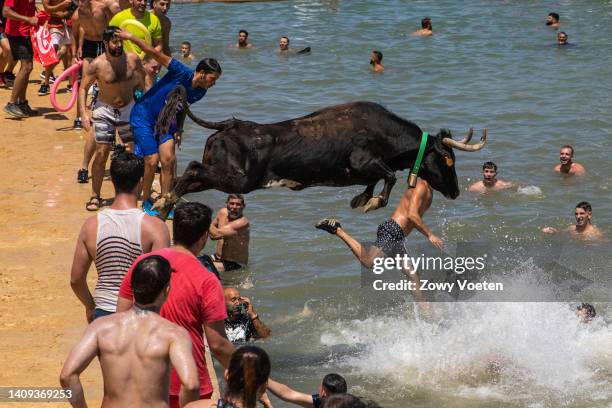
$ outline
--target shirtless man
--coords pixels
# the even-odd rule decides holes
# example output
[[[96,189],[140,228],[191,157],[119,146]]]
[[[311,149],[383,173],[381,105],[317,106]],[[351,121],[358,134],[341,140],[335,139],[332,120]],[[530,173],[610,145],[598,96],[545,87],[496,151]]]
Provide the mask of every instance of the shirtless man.
[[[290,41],[288,37],[286,36],[281,36],[279,40],[279,53],[283,55],[296,54],[306,54],[310,52],[311,51],[311,47],[306,47],[298,51],[289,47]]]
[[[194,56],[191,52],[191,43],[188,41],[183,41],[181,44],[180,52],[182,61],[185,63],[190,63],[194,60]]]
[[[72,17],[72,24],[73,40],[71,44],[73,59],[73,64],[82,60],[83,64],[81,68],[82,72],[87,72],[89,63],[95,58],[104,53],[104,44],[102,40],[102,33],[107,26],[112,16],[121,10],[119,2],[112,0],[79,0],[79,7]],[[96,149],[94,135],[90,132],[86,132],[82,164],[77,174],[77,179],[79,183],[87,183],[89,178],[89,165]],[[82,121],[79,115],[85,107],[81,105],[80,100],[77,100],[77,116],[74,122],[74,130],[82,130]]]
[[[170,366],[174,367],[182,383],[180,396],[181,406],[199,398],[199,386],[198,373],[193,356],[190,336],[185,329],[163,318],[158,314],[170,290],[170,277],[172,269],[169,262],[161,256],[150,256],[140,261],[136,266],[132,275],[131,283],[134,290],[135,302],[131,309],[98,319],[89,325],[83,337],[70,353],[59,376],[62,387],[71,389],[73,397],[70,402],[73,407],[87,407],[80,376],[94,358],[98,357],[103,375],[104,387],[103,407],[168,407],[170,376]]]
[[[245,30],[240,30],[239,33],[238,39],[238,43],[231,47],[241,49],[254,48],[254,45],[248,42],[248,32]]]
[[[382,52],[374,50],[371,54],[370,57],[370,65],[371,65],[374,72],[379,73],[383,72],[384,71],[384,67],[381,63],[383,56]]]
[[[559,161],[560,159],[560,164],[555,166],[554,170],[560,174],[571,175],[583,175],[587,172],[581,164],[573,162],[574,154],[574,148],[570,145],[565,145],[561,147]]]
[[[133,139],[129,121],[135,90],[143,90],[145,86],[145,73],[140,59],[136,54],[123,52],[123,41],[115,34],[120,30],[116,27],[110,26],[103,31],[104,54],[99,56],[90,63],[84,74],[79,90],[79,99],[81,103],[83,123],[87,132],[94,131],[96,144],[96,151],[92,171],[92,195],[86,207],[88,211],[97,211],[100,206],[100,195],[106,162],[117,130],[123,143],[127,145],[129,150],[133,150]],[[84,109],[87,91],[92,84],[97,81],[99,88],[99,95],[93,107],[91,118],[88,111]]]
[[[559,28],[560,26],[560,21],[559,23],[560,18],[558,13],[552,12],[550,13],[549,13],[546,19],[546,25],[552,28]]]
[[[229,194],[226,203],[226,208],[220,209],[209,230],[209,235],[212,240],[217,240],[216,251],[212,258],[215,266],[219,272],[235,270],[246,267],[248,260],[248,254],[250,234],[250,227],[248,219],[243,214],[245,204],[243,196],[238,194]]]
[[[171,56],[171,51],[169,45],[170,36],[170,32],[172,27],[172,23],[170,19],[166,15],[170,7],[170,0],[153,0],[153,12],[158,18],[161,24],[162,34],[162,51],[166,56]]]
[[[430,36],[433,34],[431,18],[427,17],[423,19],[422,18],[421,24],[422,28],[412,33],[413,36]]]
[[[591,223],[592,215],[592,208],[589,202],[584,201],[577,204],[575,208],[575,217],[576,223],[567,227],[566,231],[575,238],[585,240],[595,240],[603,238],[603,234],[599,228]],[[550,227],[544,227],[542,231],[550,234],[559,232],[556,228]]]
[[[473,184],[469,187],[469,191],[472,192],[486,193],[492,191],[497,191],[511,188],[515,185],[513,183],[500,180],[496,179],[497,173],[497,165],[490,161],[484,163],[482,168],[483,180],[477,182]]]

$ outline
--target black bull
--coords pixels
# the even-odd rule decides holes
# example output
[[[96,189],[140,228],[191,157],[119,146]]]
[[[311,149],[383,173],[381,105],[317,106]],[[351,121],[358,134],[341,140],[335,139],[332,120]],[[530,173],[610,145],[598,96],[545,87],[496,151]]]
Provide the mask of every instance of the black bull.
[[[187,109],[187,114],[201,126],[217,130],[206,142],[202,163],[192,161],[169,195],[163,197],[156,207],[166,211],[184,194],[213,189],[229,193],[247,193],[257,189],[282,186],[297,190],[313,186],[337,186],[366,185],[365,191],[351,199],[352,208],[364,206],[366,211],[385,206],[396,180],[394,172],[412,167],[415,162],[423,132],[417,125],[399,117],[377,104],[369,102],[356,102],[322,109],[307,116],[271,124],[262,124],[234,119],[213,123],[197,118]],[[448,198],[455,199],[460,194],[454,165],[455,157],[452,147],[467,151],[477,151],[485,145],[486,131],[479,143],[468,145],[472,132],[461,142],[452,140],[449,130],[442,130],[435,136],[429,138],[419,173],[432,187]],[[373,198],[374,187],[381,178],[385,182],[381,194]]]

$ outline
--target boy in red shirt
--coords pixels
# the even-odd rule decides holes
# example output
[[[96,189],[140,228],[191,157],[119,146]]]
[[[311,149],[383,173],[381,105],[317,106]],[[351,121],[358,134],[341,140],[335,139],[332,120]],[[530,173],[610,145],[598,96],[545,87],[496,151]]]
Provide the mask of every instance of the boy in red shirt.
[[[20,69],[15,78],[10,100],[4,108],[5,112],[15,117],[22,118],[30,116],[34,116],[39,113],[30,107],[26,98],[26,91],[30,74],[33,68],[33,51],[30,38],[30,28],[38,24],[38,20],[35,15],[36,11],[35,0],[6,0],[3,9],[3,14],[7,19],[5,31],[9,41],[12,55],[14,60],[21,62]]]
[[[224,322],[227,316],[223,291],[218,278],[204,267],[196,257],[204,247],[208,238],[208,230],[210,226],[212,212],[210,208],[200,203],[191,202],[180,204],[176,207],[173,225],[174,246],[149,253],[138,258],[127,273],[121,286],[117,307],[118,312],[128,310],[133,305],[133,294],[130,282],[133,268],[142,258],[153,255],[160,255],[169,261],[174,271],[171,276],[170,285],[171,289],[169,295],[160,312],[161,316],[185,328],[189,333],[191,338],[194,358],[198,369],[200,384],[200,399],[210,399],[213,389],[206,365],[204,349],[204,335],[212,353],[226,369],[234,349],[226,336]],[[171,373],[170,392],[170,408],[179,407],[180,381],[174,369]]]

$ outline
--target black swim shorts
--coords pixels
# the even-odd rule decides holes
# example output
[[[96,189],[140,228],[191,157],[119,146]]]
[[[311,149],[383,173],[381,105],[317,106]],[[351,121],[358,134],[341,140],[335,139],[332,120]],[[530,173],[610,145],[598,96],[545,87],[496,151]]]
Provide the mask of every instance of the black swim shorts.
[[[92,41],[84,39],[82,50],[82,58],[89,58],[93,59],[105,52],[105,47],[103,41]]]
[[[24,60],[33,60],[33,51],[30,37],[22,36],[15,36],[7,35],[9,42],[12,56],[15,61]]]
[[[380,224],[377,230],[377,237],[374,245],[384,251],[388,255],[405,252],[403,244],[405,236],[404,232],[400,226],[393,219],[389,219]]]
[[[222,263],[225,271],[230,271],[244,268],[246,266],[236,262],[219,258],[216,254],[213,254],[212,257],[213,261]]]

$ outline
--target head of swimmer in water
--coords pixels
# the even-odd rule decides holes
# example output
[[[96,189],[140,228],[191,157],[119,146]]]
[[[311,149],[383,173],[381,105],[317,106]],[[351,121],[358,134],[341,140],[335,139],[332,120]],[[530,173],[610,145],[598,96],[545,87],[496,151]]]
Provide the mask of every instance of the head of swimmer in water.
[[[332,373],[326,375],[323,379],[320,385],[319,390],[319,394],[322,399],[334,394],[343,394],[347,392],[347,384],[345,379],[339,374]]]
[[[559,160],[562,165],[571,165],[574,154],[574,150],[572,146],[570,145],[565,145],[561,147]]]
[[[238,45],[242,47],[247,45],[248,43],[248,32],[245,30],[241,30],[239,31],[238,40]]]
[[[592,208],[589,202],[584,201],[577,204],[575,209],[575,213],[576,227],[579,228],[583,228],[587,227],[590,223],[592,218]]]
[[[170,0],[152,0],[151,8],[155,11],[155,13],[159,15],[159,14],[164,15],[167,13],[170,7]]]
[[[220,65],[216,59],[212,58],[203,58],[198,64],[195,71],[192,81],[192,86],[195,88],[199,88],[208,89],[214,86],[216,82],[222,74],[222,70]]]
[[[557,40],[559,45],[563,45],[567,44],[568,40],[568,35],[564,32],[562,31],[557,34]]]
[[[431,18],[427,17],[425,18],[423,18],[421,22],[422,29],[432,31],[432,23]]]
[[[288,37],[286,36],[281,36],[279,42],[279,47],[280,51],[288,51],[289,49],[289,45],[290,41]]]
[[[228,212],[228,217],[231,221],[243,217],[243,211],[245,207],[245,202],[243,196],[239,194],[229,194],[226,200],[226,208]]]
[[[116,57],[114,58],[120,57],[124,54],[123,49],[123,40],[116,35],[120,29],[115,26],[108,26],[103,32],[102,36],[105,49],[107,56]]]
[[[497,174],[497,166],[494,162],[490,161],[488,161],[484,163],[482,167],[483,181],[486,184],[491,184],[495,183]]]
[[[596,312],[594,307],[591,304],[587,303],[583,303],[577,307],[576,311],[576,315],[580,318],[582,323],[586,323],[587,324],[591,322],[596,316]]]
[[[383,57],[383,56],[382,52],[375,50],[371,52],[370,59],[370,63],[373,67],[374,66],[378,64],[381,64]]]
[[[187,41],[185,41],[181,43],[181,55],[185,58],[189,57],[191,53],[191,43]]]
[[[549,13],[546,19],[546,25],[551,26],[559,23],[559,18],[560,18],[558,13],[550,12],[552,13]]]

